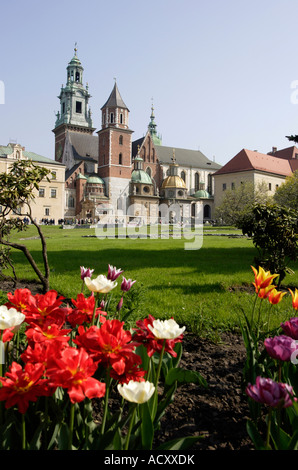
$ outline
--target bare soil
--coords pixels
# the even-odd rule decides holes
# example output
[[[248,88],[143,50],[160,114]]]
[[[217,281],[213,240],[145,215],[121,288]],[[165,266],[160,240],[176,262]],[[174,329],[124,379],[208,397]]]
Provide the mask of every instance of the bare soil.
[[[183,342],[183,353],[180,367],[197,371],[204,377],[208,384],[207,388],[193,384],[184,385],[178,388],[173,402],[169,406],[161,423],[161,429],[157,435],[157,444],[179,437],[198,435],[203,437],[191,448],[195,450],[253,450],[254,448],[246,430],[246,422],[249,416],[247,397],[243,391],[242,372],[246,353],[241,337],[233,334],[223,333],[221,343],[214,343],[209,340],[200,338],[191,334],[185,334]]]

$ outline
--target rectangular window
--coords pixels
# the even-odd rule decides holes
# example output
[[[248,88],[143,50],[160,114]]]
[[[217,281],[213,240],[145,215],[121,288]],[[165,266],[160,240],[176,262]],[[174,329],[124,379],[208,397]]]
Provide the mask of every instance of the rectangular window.
[[[45,208],[45,216],[49,216],[50,214],[50,208]]]
[[[55,189],[51,189],[51,198],[56,198],[57,196],[57,190]]]
[[[56,172],[57,171],[52,171],[51,174],[53,180],[56,180],[57,177]]]
[[[268,187],[269,185],[269,191],[271,191],[271,183],[269,183]]]
[[[223,183],[223,184],[222,188],[224,192],[226,189],[226,183]]]
[[[39,188],[39,197],[45,197],[45,189],[43,188]]]
[[[82,103],[78,101],[76,101],[76,113],[82,113]]]
[[[231,189],[234,190],[235,188],[235,184],[233,181],[231,184]]]

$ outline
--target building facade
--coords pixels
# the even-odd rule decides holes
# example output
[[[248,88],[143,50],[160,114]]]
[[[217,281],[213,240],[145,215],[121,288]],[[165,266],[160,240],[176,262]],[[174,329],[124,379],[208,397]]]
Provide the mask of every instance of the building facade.
[[[152,222],[160,220],[163,216],[160,207],[176,206],[176,219],[182,216],[189,221],[200,212],[204,214],[205,221],[212,219],[214,208],[214,188],[211,175],[221,167],[198,151],[163,146],[161,136],[157,134],[153,106],[151,110],[150,120],[143,138],[133,141],[129,121],[130,111],[121,96],[116,81],[110,95],[101,108],[101,128],[96,131],[93,127],[89,105],[90,94],[87,86],[83,86],[83,68],[76,51],[67,67],[66,86],[62,86],[59,96],[60,108],[53,131],[55,135],[55,160],[66,166],[65,185],[65,218],[74,221],[89,219],[95,222],[109,215],[112,223],[121,213],[123,222],[147,223],[149,217]]]
[[[39,191],[34,190],[34,198],[31,205],[32,217],[39,223],[52,223],[56,224],[64,218],[65,183],[65,166],[57,161],[42,156],[30,151],[26,151],[24,147],[16,143],[10,143],[5,146],[0,146],[0,173],[9,172],[12,163],[18,160],[30,160],[37,165],[46,168],[50,171],[49,176],[49,182],[46,178],[39,184]]]
[[[298,169],[298,148],[294,146],[283,149],[277,150],[274,146],[268,154],[264,154],[257,151],[243,149],[225,165],[213,174],[214,182],[214,201],[216,208],[222,202],[225,192],[229,189],[234,189],[241,184],[247,182],[252,182],[256,188],[259,184],[264,184],[267,189],[269,196],[273,196],[276,190],[285,180],[287,176],[289,176]]]

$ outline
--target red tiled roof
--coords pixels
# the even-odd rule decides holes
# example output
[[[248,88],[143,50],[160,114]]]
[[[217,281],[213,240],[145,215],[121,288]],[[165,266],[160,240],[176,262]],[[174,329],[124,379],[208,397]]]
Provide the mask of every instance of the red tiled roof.
[[[291,161],[290,159],[290,163],[289,161],[292,171],[293,172],[294,172],[298,170],[298,159],[292,159]]]
[[[274,151],[274,156],[278,157],[279,158],[290,159],[294,159],[296,154],[298,154],[298,149],[296,146],[292,146],[284,149]]]
[[[236,156],[232,158],[229,162],[216,172],[215,171],[214,176],[222,174],[246,171],[256,170],[264,172],[269,173],[285,176],[292,174],[290,160],[283,158],[279,158],[275,156],[265,154],[245,149],[242,149]],[[294,160],[291,160],[291,164]]]

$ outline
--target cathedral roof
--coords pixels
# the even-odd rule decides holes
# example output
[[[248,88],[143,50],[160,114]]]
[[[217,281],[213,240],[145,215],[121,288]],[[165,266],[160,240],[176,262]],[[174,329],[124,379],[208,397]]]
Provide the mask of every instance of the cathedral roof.
[[[193,197],[198,198],[210,198],[210,194],[205,190],[200,190],[196,191],[193,195]]]
[[[123,100],[118,89],[116,82],[111,93],[108,99],[101,109],[102,109],[106,107],[118,107],[128,109]]]
[[[73,148],[74,158],[84,160],[98,160],[98,135],[90,135],[82,133],[78,133],[69,131],[69,135],[71,143]]]
[[[172,163],[173,150],[175,151],[176,163],[180,166],[204,169],[212,171],[218,171],[222,166],[208,159],[201,151],[185,149],[181,148],[175,148],[167,146],[159,145],[155,145],[156,155],[158,159],[161,164],[168,164]],[[144,137],[137,140],[132,143],[132,156],[136,155],[143,142],[145,138]]]
[[[98,176],[89,176],[87,179],[87,183],[92,184],[104,184],[104,181]]]
[[[161,145],[155,147],[157,156],[161,164],[162,163],[170,164],[172,160],[173,150],[175,150],[175,154],[176,162],[179,166],[198,168],[209,170],[218,170],[222,166],[208,159],[201,151],[197,150],[192,150],[180,148],[174,148]]]
[[[163,189],[168,188],[177,188],[186,189],[186,186],[184,181],[180,176],[176,175],[170,175],[163,181],[162,186]]]
[[[151,184],[153,184],[151,178],[146,171],[137,169],[138,170],[133,170],[131,177],[131,181],[134,183]]]

